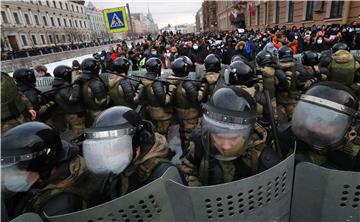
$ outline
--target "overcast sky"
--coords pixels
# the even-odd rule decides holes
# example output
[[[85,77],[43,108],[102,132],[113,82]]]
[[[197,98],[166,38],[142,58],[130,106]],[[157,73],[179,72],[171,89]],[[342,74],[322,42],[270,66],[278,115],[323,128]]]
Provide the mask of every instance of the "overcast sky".
[[[196,12],[200,9],[203,0],[188,0],[178,1],[180,0],[171,1],[159,0],[155,1],[149,0],[145,1],[145,0],[140,1],[136,0],[129,1],[99,0],[90,0],[94,5],[96,7],[100,9],[112,8],[126,5],[126,3],[129,3],[131,13],[147,13],[148,7],[153,16],[154,21],[157,23],[159,28],[169,25],[175,25],[187,23],[194,24]],[[89,0],[85,1],[88,2]]]

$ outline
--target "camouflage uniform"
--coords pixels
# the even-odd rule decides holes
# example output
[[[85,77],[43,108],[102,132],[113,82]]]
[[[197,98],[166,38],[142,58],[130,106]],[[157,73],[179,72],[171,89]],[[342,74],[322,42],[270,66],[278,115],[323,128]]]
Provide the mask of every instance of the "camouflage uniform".
[[[218,160],[211,156],[208,156],[202,144],[201,133],[201,129],[199,128],[195,129],[188,149],[184,156],[181,159],[180,171],[185,175],[185,179],[189,186],[202,186],[211,185],[229,182],[237,180],[254,175],[270,167],[281,161],[278,159],[272,160],[272,163],[268,164],[266,159],[264,159],[262,154],[265,152],[275,152],[265,144],[267,137],[267,132],[264,128],[257,124],[256,124],[254,132],[250,139],[245,152],[239,157],[230,161],[224,161]]]
[[[161,134],[166,136],[170,127],[173,113],[173,110],[171,106],[173,90],[177,87],[173,85],[166,85],[162,82],[158,81],[153,81],[149,79],[145,78],[141,79],[144,89],[141,97],[147,112],[152,120],[155,122],[155,131]]]
[[[1,134],[8,130],[27,121],[31,121],[29,112],[27,111],[33,109],[31,102],[21,92],[17,87],[15,81],[9,76],[5,73],[1,73],[1,97],[2,95],[1,102]]]
[[[32,189],[24,195],[20,196],[15,196],[12,198],[8,199],[6,205],[8,209],[10,218],[13,218],[27,212],[34,212],[41,215],[45,219],[44,212],[49,216],[68,213],[84,209],[90,206],[90,203],[89,199],[101,185],[96,183],[96,180],[90,172],[86,168],[85,161],[81,156],[77,155],[69,161],[64,163],[57,167],[57,171],[44,181],[40,181],[34,184]],[[69,202],[65,205],[60,202],[56,202],[56,198],[60,195],[65,195],[76,197],[82,202],[81,207],[68,206]]]
[[[141,154],[139,158],[129,166],[125,171],[118,175],[114,175],[107,177],[105,185],[102,190],[102,195],[104,199],[100,202],[106,202],[133,191],[147,184],[161,176],[165,172],[168,167],[173,166],[168,158],[169,152],[167,145],[166,138],[162,135],[155,133],[155,144],[150,148],[148,152]],[[114,187],[114,183],[116,184]]]

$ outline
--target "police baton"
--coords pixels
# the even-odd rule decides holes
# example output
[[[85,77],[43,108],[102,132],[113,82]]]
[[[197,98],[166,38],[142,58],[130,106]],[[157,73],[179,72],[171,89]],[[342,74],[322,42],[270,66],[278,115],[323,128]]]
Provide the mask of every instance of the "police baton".
[[[275,122],[275,121],[271,104],[271,101],[269,93],[268,89],[267,91],[266,89],[265,94],[266,102],[270,117],[270,122],[272,130],[272,132],[274,139],[275,144],[275,148],[281,158],[283,159],[283,157],[280,146],[278,134],[277,129]]]

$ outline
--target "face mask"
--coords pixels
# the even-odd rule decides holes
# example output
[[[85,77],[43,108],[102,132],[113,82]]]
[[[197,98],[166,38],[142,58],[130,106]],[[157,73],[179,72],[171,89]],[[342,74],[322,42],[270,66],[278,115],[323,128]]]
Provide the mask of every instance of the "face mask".
[[[298,36],[295,36],[295,39],[298,39]]]
[[[317,42],[318,44],[322,44],[323,40],[322,39],[318,39]]]
[[[29,190],[30,190],[31,186],[37,181],[35,180],[29,183],[27,180],[27,176],[25,172],[26,171],[12,170],[11,170],[7,172],[4,172],[8,170],[5,170],[1,173],[5,174],[3,178],[4,187],[8,190],[14,192],[25,192]]]
[[[131,162],[133,156],[132,143],[132,136],[124,135],[119,137],[101,140],[85,140],[83,146],[83,151],[86,164],[90,171],[96,174],[106,174],[110,173],[119,174],[124,171]]]
[[[153,55],[156,55],[158,53],[155,51],[151,51],[152,56]]]
[[[196,46],[195,44],[193,47],[194,50],[197,50],[198,48],[197,44]]]

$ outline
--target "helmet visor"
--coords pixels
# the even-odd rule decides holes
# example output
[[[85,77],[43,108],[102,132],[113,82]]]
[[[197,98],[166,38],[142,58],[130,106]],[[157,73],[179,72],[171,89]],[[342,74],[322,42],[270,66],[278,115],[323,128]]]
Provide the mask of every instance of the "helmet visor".
[[[351,118],[350,116],[322,106],[303,101],[299,101],[294,110],[292,121],[292,131],[298,138],[302,140],[308,144],[321,149],[334,144],[338,142],[343,138],[349,127],[351,123]]]
[[[207,116],[205,114],[202,123],[203,141],[202,141],[205,148],[208,153],[218,159],[223,160],[231,160],[243,154],[246,149],[249,139],[254,127],[254,123],[246,124],[237,124],[225,122],[221,122],[210,118]]]
[[[90,171],[96,174],[106,174],[111,173],[118,174],[122,172],[129,165],[131,161],[133,156],[132,141],[132,135],[122,135],[118,137],[94,139],[86,139],[83,144],[83,151],[86,164]]]

